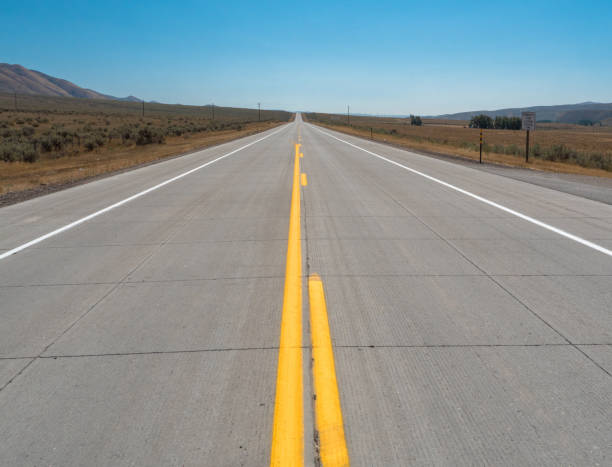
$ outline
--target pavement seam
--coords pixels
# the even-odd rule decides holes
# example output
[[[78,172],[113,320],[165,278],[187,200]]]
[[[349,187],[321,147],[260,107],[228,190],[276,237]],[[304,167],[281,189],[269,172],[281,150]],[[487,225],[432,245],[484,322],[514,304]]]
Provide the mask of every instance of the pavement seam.
[[[308,228],[308,216],[305,215],[307,207],[307,192],[302,185],[302,207],[301,211],[303,220],[303,235],[305,254],[305,268],[306,272],[302,275],[302,279],[308,279],[310,275],[311,271],[309,243]],[[320,436],[315,422],[313,428],[313,438],[314,462],[316,466],[321,466],[320,451]],[[310,408],[312,420],[316,421],[316,414],[314,401],[316,397],[314,386],[311,380]],[[311,351],[309,362],[309,366],[308,377],[312,378],[313,372],[313,363],[312,346],[307,346]],[[311,334],[311,323],[310,319],[306,319],[304,323],[306,327],[306,334]],[[310,299],[308,291],[304,298],[308,301],[306,309],[310,310]],[[300,165],[306,165],[303,160]]]
[[[408,344],[404,345],[400,344],[365,345],[335,345],[334,348],[459,348],[520,348],[543,347],[573,347],[574,345],[589,346],[610,346],[612,344],[608,343],[582,344],[560,343],[537,343],[533,344],[413,344],[415,345]]]
[[[0,358],[0,360],[11,360],[23,358],[57,359],[68,358],[108,357],[148,355],[182,354],[197,353],[231,352],[236,351],[247,351],[270,350],[278,350],[278,346],[270,346],[268,347],[237,347],[201,349],[163,350],[165,351],[144,351],[122,352],[93,353],[91,354],[59,354],[43,355],[39,357],[18,357]]]
[[[457,349],[484,348],[527,348],[550,347],[572,347],[575,345],[583,347],[612,347],[612,342],[610,343],[579,343],[575,344],[565,343],[545,343],[523,344],[404,344],[375,344],[333,345],[333,348],[344,349]],[[59,354],[38,356],[26,356],[0,357],[0,361],[35,359],[87,358],[92,357],[111,357],[149,355],[204,353],[244,351],[255,351],[278,350],[279,346],[267,346],[265,347],[238,347],[199,349],[191,349],[156,351],[142,351],[107,353],[79,354]],[[305,350],[312,350],[312,345],[304,345],[298,348]]]
[[[95,282],[73,283],[44,283],[4,285],[0,285],[0,289],[19,288],[78,286],[115,285],[117,284],[122,285],[129,284],[133,285],[142,284],[169,283],[179,283],[217,281],[273,279],[283,279],[283,276],[272,275],[268,276],[235,276],[207,278],[171,279],[141,280],[127,280],[120,283],[116,282]],[[390,273],[366,274],[357,273],[353,274],[349,273],[345,274],[331,274],[321,273],[320,275],[328,278],[357,277],[371,278],[384,277],[495,277],[583,277],[610,278],[612,275],[608,274],[487,274],[483,273],[477,274],[443,274],[421,273],[400,273],[396,274]],[[308,276],[302,275],[303,279]]]

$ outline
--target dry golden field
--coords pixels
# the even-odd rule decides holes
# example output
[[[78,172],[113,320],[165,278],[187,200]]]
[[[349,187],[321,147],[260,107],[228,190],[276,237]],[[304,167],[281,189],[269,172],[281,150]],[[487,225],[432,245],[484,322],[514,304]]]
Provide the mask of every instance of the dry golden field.
[[[252,122],[243,125],[242,130],[222,130],[192,135],[185,137],[168,137],[164,144],[157,144],[146,146],[128,146],[112,145],[89,152],[83,152],[56,159],[46,158],[33,163],[24,162],[0,163],[0,205],[2,205],[2,194],[42,188],[41,193],[83,180],[162,159],[194,150],[216,145],[272,128],[281,123],[275,122]]]
[[[483,161],[561,172],[587,174],[608,177],[612,177],[612,126],[588,127],[577,125],[550,123],[539,123],[536,131],[531,133],[530,162],[525,164],[525,132],[513,130],[483,130]],[[351,116],[349,127],[346,115],[318,114],[305,114],[307,120],[340,131],[421,151],[479,159],[479,129],[469,128],[467,121],[424,119],[424,126],[410,126],[410,119],[377,117]]]
[[[211,107],[179,106],[159,104],[145,104],[145,113],[142,117],[142,105],[138,103],[34,96],[18,96],[18,107],[15,111],[12,95],[0,95],[0,198],[9,199],[8,193],[31,191],[23,196],[49,191],[82,180],[227,141],[271,128],[293,117],[291,113],[279,111],[261,111],[261,122],[257,110],[215,107],[215,117],[213,121]]]

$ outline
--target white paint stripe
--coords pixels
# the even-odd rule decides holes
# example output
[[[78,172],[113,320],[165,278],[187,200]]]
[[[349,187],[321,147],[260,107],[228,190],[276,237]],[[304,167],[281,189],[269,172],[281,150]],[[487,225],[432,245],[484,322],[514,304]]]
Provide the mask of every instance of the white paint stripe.
[[[369,154],[401,168],[463,194],[491,206],[513,215],[531,223],[560,235],[604,254],[612,257],[612,251],[592,242],[548,224],[480,196],[458,187],[439,179],[404,165],[368,150],[351,143],[315,127],[314,128],[318,131],[330,137]]]
[[[278,133],[290,125],[285,125],[284,127],[252,142],[245,145],[217,158],[162,182],[156,185],[120,201],[88,215],[62,227],[5,252],[0,255],[0,260],[4,259],[25,249],[68,230],[85,222],[125,204],[195,172],[215,163],[266,139]]]

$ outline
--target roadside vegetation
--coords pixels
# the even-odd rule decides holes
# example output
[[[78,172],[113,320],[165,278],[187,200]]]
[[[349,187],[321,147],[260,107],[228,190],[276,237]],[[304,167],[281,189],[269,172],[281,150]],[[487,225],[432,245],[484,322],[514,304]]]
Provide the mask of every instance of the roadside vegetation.
[[[15,97],[11,94],[0,94],[0,194],[50,184],[62,184],[143,163],[264,130],[289,120],[292,116],[290,112],[261,110],[261,122],[257,109],[240,109],[206,106],[202,107],[145,103],[143,116],[142,103],[34,96],[17,96],[17,109],[15,109]]]
[[[423,126],[412,125],[411,118],[351,117],[351,126],[347,125],[346,118],[341,115],[310,113],[304,115],[308,121],[349,133],[426,152],[478,159],[479,149],[479,128],[484,128],[483,152],[485,161],[515,166],[526,166],[544,170],[578,173],[588,173],[601,176],[612,177],[612,126],[591,126],[538,122],[537,130],[531,133],[530,162],[525,164],[525,132],[520,130],[520,119],[511,117],[484,118],[476,117],[469,121],[423,119]]]
[[[422,126],[423,123],[421,117],[419,116],[410,115],[410,121],[411,125],[420,126]]]
[[[521,130],[522,124],[521,118],[517,117],[512,117],[496,116],[495,119],[481,113],[480,115],[472,117],[469,124],[469,128],[490,129],[498,129]]]
[[[194,117],[148,117],[69,114],[70,118],[66,118],[66,114],[39,112],[35,113],[6,111],[0,110],[0,159],[5,162],[25,162],[34,163],[42,157],[54,159],[73,156],[85,152],[93,152],[101,148],[116,146],[142,146],[154,144],[164,144],[168,136],[188,137],[194,134],[227,130],[241,131],[247,121],[233,122]]]

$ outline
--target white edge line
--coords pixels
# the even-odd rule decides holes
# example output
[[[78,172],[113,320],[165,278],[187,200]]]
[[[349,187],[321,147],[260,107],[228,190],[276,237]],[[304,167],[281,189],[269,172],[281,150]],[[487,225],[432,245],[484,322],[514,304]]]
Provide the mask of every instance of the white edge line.
[[[48,233],[0,254],[0,261],[40,242],[57,235],[107,212],[147,194],[184,177],[192,173],[202,169],[232,155],[272,136],[287,128],[290,125],[286,125],[281,128],[263,137],[251,142],[217,158],[162,182],[156,185],[97,211]]]
[[[526,215],[507,207],[470,192],[439,179],[409,167],[351,143],[313,126],[317,131],[346,144],[399,167],[458,192],[491,206],[513,215],[538,226],[574,241],[604,254],[612,257],[612,251],[592,242],[553,226]]]

